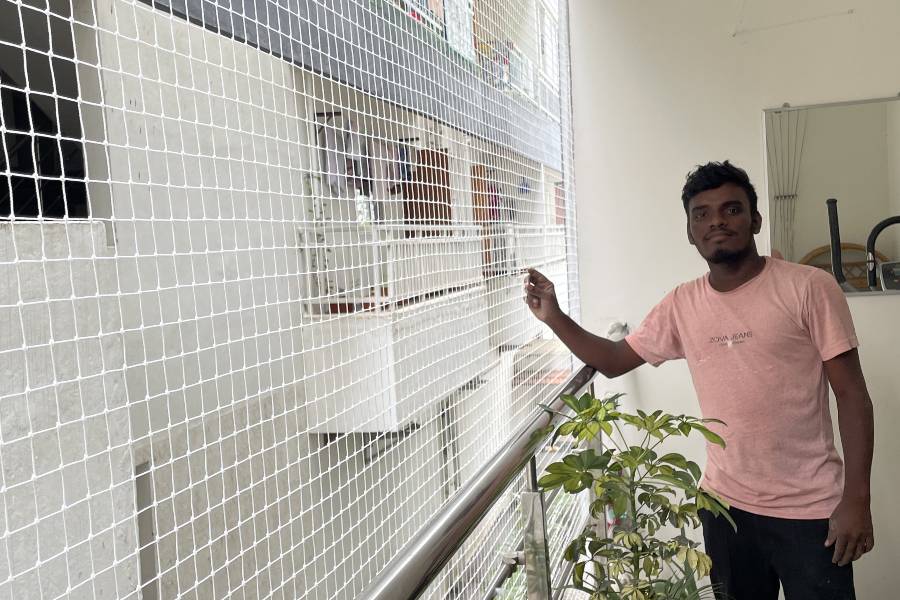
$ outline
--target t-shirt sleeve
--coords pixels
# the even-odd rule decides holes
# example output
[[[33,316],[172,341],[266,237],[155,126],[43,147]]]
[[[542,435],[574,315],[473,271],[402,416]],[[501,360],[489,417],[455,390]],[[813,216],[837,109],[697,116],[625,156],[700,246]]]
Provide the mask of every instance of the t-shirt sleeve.
[[[803,316],[811,338],[824,362],[858,346],[858,341],[846,297],[834,278],[825,272],[817,270],[810,279],[806,292]]]
[[[669,360],[684,358],[684,352],[675,317],[674,291],[666,295],[648,314],[637,329],[626,337],[626,342],[640,357],[653,366],[657,366]]]

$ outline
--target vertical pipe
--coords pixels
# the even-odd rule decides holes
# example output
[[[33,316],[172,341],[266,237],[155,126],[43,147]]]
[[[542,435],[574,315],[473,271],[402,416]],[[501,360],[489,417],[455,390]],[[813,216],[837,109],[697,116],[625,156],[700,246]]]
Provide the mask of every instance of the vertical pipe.
[[[525,525],[523,535],[523,549],[525,557],[526,600],[551,600],[551,580],[545,511],[545,500],[543,492],[537,491],[528,491],[521,494],[521,503]]]
[[[533,492],[538,491],[537,474],[537,465],[536,458],[532,456],[528,464],[528,490]]]
[[[832,272],[839,285],[846,291],[853,291],[854,289],[846,280],[843,272],[841,242],[837,208],[837,199],[831,198],[826,201],[828,215],[830,236]]]

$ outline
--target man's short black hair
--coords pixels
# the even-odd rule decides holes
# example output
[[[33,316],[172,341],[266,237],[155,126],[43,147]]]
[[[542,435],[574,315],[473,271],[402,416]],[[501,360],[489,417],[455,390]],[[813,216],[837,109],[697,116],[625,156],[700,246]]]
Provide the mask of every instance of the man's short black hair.
[[[739,186],[745,191],[750,203],[751,213],[757,213],[757,194],[745,171],[727,161],[721,162],[710,162],[699,166],[688,174],[682,193],[682,199],[686,213],[690,199],[704,191],[715,189],[725,184],[729,183]]]

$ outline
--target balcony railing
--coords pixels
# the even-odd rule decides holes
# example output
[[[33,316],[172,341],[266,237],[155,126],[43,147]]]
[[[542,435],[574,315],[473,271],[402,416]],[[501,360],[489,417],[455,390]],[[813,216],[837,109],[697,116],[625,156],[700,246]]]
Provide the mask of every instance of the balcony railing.
[[[530,473],[529,491],[522,494],[523,512],[528,516],[522,545],[528,586],[528,598],[551,598],[544,509],[550,503],[537,488],[535,456],[550,434],[546,427],[556,422],[555,414],[539,413],[512,436],[509,440],[448,502],[429,524],[407,543],[404,548],[382,571],[361,596],[361,600],[415,600],[459,549],[493,505],[521,472],[527,468]],[[597,373],[592,367],[584,366],[561,387],[561,394],[579,394],[590,386]],[[512,574],[513,569],[504,569],[494,580],[498,586]],[[548,402],[554,410],[566,410],[563,402],[557,396]]]
[[[565,227],[557,225],[523,225],[498,223],[484,226],[483,233],[485,239],[484,248],[485,273],[489,275],[518,274],[529,268],[545,268],[549,265],[565,260],[566,254]]]
[[[398,308],[408,304],[476,285],[482,281],[482,236],[480,227],[460,225],[407,225],[335,223],[331,224],[309,224],[300,230],[300,250],[304,260],[304,271],[307,276],[303,294],[319,312],[340,313]]]
[[[542,269],[566,260],[565,227],[554,225],[521,225],[500,223],[484,225],[410,225],[337,223],[308,224],[300,230],[300,251],[304,261],[304,296],[315,314],[389,310],[483,283],[485,277],[520,274],[528,267]]]
[[[420,530],[382,570],[358,598],[362,600],[416,600],[447,564],[456,555],[496,503],[511,489],[513,480],[526,470],[528,484],[520,499],[525,521],[518,549],[495,575],[485,600],[495,597],[495,591],[520,568],[524,568],[527,599],[558,600],[564,596],[573,563],[566,561],[553,562],[548,552],[547,508],[553,508],[558,489],[546,495],[538,489],[539,455],[550,450],[547,441],[562,412],[568,410],[562,400],[562,395],[578,395],[587,390],[595,394],[594,385],[598,373],[595,368],[585,365],[555,387],[551,397],[543,399],[553,412],[541,411],[512,434],[504,445],[489,459],[459,488],[427,526]],[[613,320],[608,327],[607,338],[617,341],[623,339],[628,330],[627,324]],[[551,586],[551,581],[559,582],[555,590]]]

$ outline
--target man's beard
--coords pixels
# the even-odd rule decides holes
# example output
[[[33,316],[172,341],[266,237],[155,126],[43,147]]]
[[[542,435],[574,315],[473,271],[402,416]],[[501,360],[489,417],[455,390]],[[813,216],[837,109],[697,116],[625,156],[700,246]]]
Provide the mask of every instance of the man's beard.
[[[740,262],[750,254],[750,245],[740,250],[735,250],[717,249],[711,256],[706,259],[709,263],[716,264],[732,264]]]

